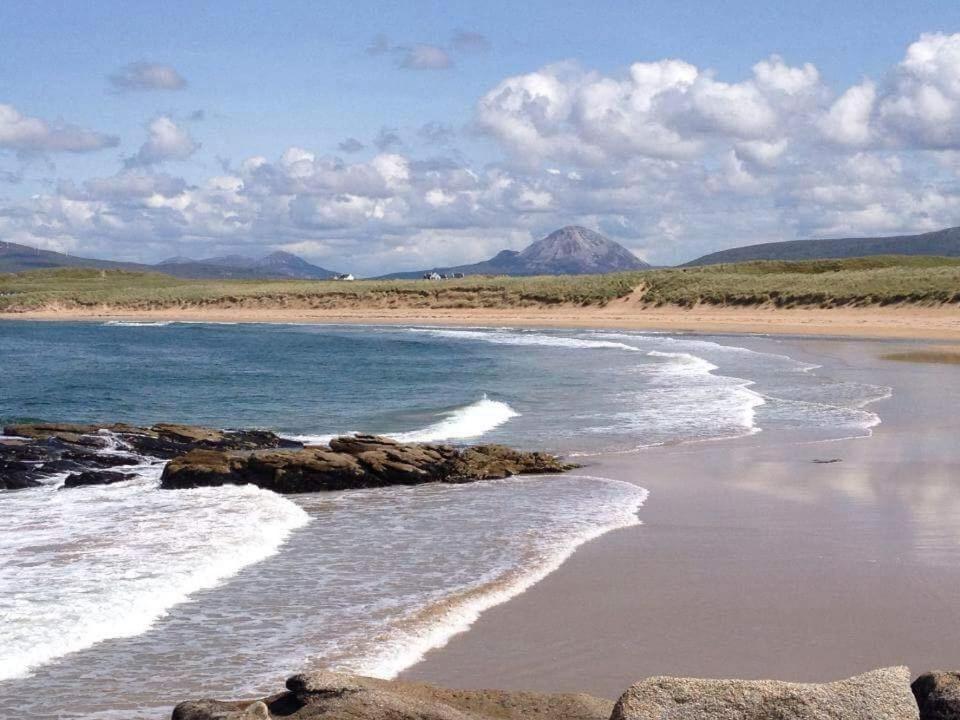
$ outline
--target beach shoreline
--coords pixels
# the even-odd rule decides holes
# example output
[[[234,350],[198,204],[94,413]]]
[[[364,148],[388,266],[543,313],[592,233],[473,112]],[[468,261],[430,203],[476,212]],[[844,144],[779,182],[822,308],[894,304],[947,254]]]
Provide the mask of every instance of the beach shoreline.
[[[792,357],[825,366],[821,373],[893,386],[893,396],[870,405],[884,420],[866,437],[798,444],[782,434],[762,433],[747,438],[655,448],[627,455],[597,458],[585,471],[638,484],[651,491],[637,526],[612,531],[580,547],[560,568],[516,599],[487,611],[472,627],[400,674],[399,679],[455,687],[494,687],[552,692],[581,691],[613,699],[627,685],[653,675],[766,678],[808,682],[843,677],[883,665],[906,664],[916,673],[938,666],[955,667],[960,631],[953,622],[960,604],[946,589],[960,582],[956,528],[960,522],[960,504],[948,501],[960,467],[960,454],[951,439],[959,429],[951,411],[960,394],[956,367],[882,360],[887,342],[758,338],[755,346],[771,352],[770,344]]]
[[[56,308],[14,313],[0,313],[0,320],[73,321],[259,323],[385,325],[420,325],[573,329],[637,330],[680,333],[781,335],[929,341],[960,341],[960,309],[950,306],[931,307],[909,306],[819,309],[802,308],[790,309],[703,306],[687,309],[676,307],[649,308],[627,298],[604,306],[570,306],[502,309],[386,308],[342,308],[320,309],[285,307],[246,308],[242,307],[186,307],[173,309],[139,310],[104,307],[78,308]]]

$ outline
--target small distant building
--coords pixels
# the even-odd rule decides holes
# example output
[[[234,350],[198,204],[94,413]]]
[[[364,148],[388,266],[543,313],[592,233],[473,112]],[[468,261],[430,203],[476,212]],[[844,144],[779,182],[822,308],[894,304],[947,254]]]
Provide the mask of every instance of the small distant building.
[[[341,281],[352,281],[356,279],[352,274],[348,273],[341,273],[343,274],[338,274],[333,277],[334,280]]]

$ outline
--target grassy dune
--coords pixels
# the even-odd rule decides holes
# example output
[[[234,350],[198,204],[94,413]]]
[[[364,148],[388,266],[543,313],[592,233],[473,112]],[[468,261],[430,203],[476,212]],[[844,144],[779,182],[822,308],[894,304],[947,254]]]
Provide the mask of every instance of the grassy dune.
[[[788,262],[767,261],[702,267],[661,269],[598,276],[478,277],[440,281],[223,281],[183,280],[159,274],[75,269],[37,271],[0,276],[0,312],[11,313],[45,309],[109,309],[146,310],[216,307],[247,308],[447,308],[527,308],[565,305],[600,306],[636,292],[637,299],[652,306],[674,305],[688,308],[701,304],[724,306],[829,307],[903,304],[935,305],[960,302],[960,259],[917,257],[874,257],[839,260]]]

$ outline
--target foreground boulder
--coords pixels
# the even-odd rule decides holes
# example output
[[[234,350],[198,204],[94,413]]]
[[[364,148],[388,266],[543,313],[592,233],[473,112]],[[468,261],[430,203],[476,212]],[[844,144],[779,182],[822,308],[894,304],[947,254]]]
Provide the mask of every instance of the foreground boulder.
[[[462,720],[608,720],[613,702],[583,694],[544,694],[521,692],[447,690],[426,685],[387,681],[328,672],[311,672],[288,678],[286,692],[258,700],[231,702],[204,700],[180,703],[173,711],[173,720],[267,720],[271,717],[292,720]]]
[[[919,708],[920,720],[955,720],[960,719],[960,673],[956,672],[934,671],[920,676],[914,681],[911,687]]]
[[[519,474],[559,473],[574,467],[547,453],[517,451],[496,444],[460,449],[445,445],[425,445],[403,444],[380,436],[356,435],[332,439],[328,446],[293,449],[275,449],[244,451],[218,450],[195,450],[172,460],[164,469],[161,486],[168,489],[178,489],[229,484],[252,484],[281,493],[295,493],[442,482],[453,483],[503,478]]]
[[[872,671],[846,680],[820,684],[793,683],[774,681],[714,680],[686,678],[654,677],[633,685],[618,699],[610,720],[916,720],[918,716],[917,704],[911,691],[909,670],[905,667],[892,667]]]

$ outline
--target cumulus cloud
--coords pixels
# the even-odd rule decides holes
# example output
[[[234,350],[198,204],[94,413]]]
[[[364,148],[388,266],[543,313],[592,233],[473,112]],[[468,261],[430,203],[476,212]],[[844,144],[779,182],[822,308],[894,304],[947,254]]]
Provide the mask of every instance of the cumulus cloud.
[[[846,90],[829,108],[819,120],[818,125],[826,138],[840,144],[855,146],[867,145],[875,136],[870,124],[876,99],[876,89],[874,83],[868,80]]]
[[[429,155],[417,158],[393,128],[384,127],[372,143],[373,158],[346,157],[360,141],[340,143],[341,157],[326,156],[311,147],[289,147],[277,156],[257,155],[218,168],[215,175],[193,183],[156,171],[160,161],[191,156],[198,146],[169,116],[156,117],[137,160],[115,175],[61,186],[23,202],[0,201],[0,234],[12,240],[121,256],[170,255],[170,243],[197,244],[196,254],[292,247],[325,265],[365,274],[478,260],[506,247],[518,248],[563,224],[574,223],[596,228],[654,262],[669,264],[732,245],[802,237],[912,232],[960,224],[960,150],[952,113],[960,78],[955,35],[924,35],[906,49],[903,59],[886,76],[864,79],[848,87],[828,88],[816,66],[771,55],[731,78],[677,58],[638,62],[616,74],[602,74],[572,63],[559,63],[502,79],[476,100],[475,126],[493,142],[494,161],[474,165],[457,156],[433,157],[453,129],[437,122],[412,131]]]
[[[0,147],[26,154],[62,152],[84,153],[117,146],[119,142],[119,138],[60,122],[52,124],[42,119],[25,115],[9,104],[0,104]]]
[[[200,147],[186,130],[176,124],[172,118],[164,115],[156,118],[148,124],[148,139],[140,148],[136,155],[126,161],[127,167],[145,166],[171,160],[185,160],[195,153]]]
[[[118,92],[127,92],[157,90],[179,90],[185,88],[187,83],[183,76],[174,68],[169,65],[144,61],[140,61],[128,64],[109,76],[108,80],[113,89]]]

